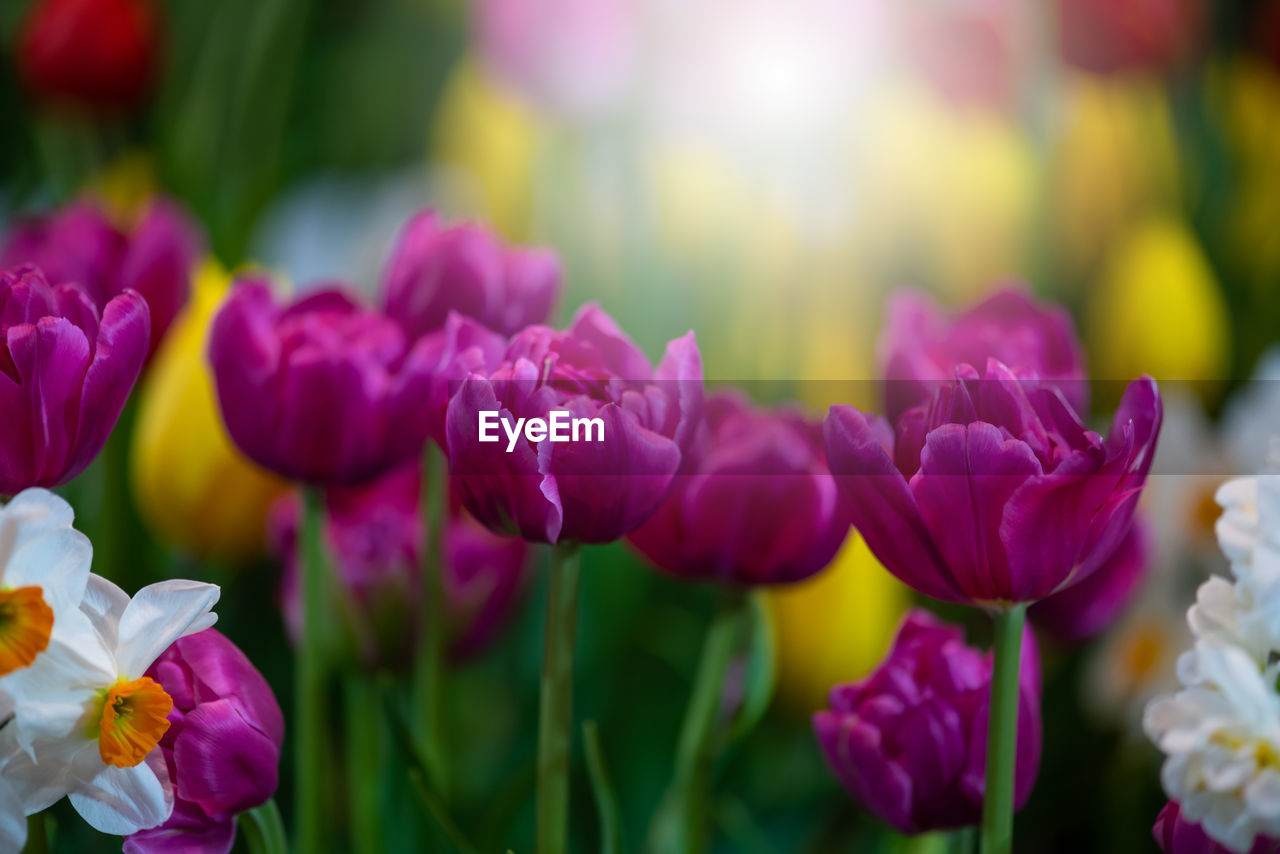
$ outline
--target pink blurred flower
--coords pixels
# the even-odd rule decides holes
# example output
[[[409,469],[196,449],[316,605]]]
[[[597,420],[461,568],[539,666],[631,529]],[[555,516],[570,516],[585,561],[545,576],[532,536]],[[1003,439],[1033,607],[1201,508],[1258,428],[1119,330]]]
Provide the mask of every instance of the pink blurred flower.
[[[436,365],[427,341],[412,342],[397,323],[358,304],[338,288],[313,290],[286,307],[276,304],[265,281],[251,277],[238,282],[210,328],[209,353],[222,413],[231,438],[246,456],[274,472],[296,480],[327,485],[368,481],[419,455],[430,430],[429,392]]]
[[[1152,829],[1153,836],[1163,854],[1232,854],[1231,850],[1215,842],[1205,834],[1200,825],[1192,823],[1183,818],[1178,804],[1171,800],[1160,812]],[[1280,848],[1280,841],[1258,837],[1246,854],[1275,854]]]
[[[384,309],[415,337],[441,328],[451,311],[456,311],[507,337],[527,325],[546,321],[560,289],[561,272],[558,256],[547,250],[502,246],[495,235],[478,224],[445,225],[433,211],[427,210],[407,221],[389,260],[384,279]]]
[[[636,70],[641,3],[636,0],[473,0],[471,7],[475,43],[487,68],[511,89],[523,95],[540,108],[572,118],[589,118],[615,109],[630,90]]]
[[[884,328],[878,343],[878,356],[886,382],[886,415],[894,421],[907,409],[929,400],[940,385],[954,378],[957,365],[984,366],[989,358],[998,359],[1016,372],[1031,371],[1043,381],[1056,385],[1077,413],[1087,413],[1089,394],[1084,350],[1068,311],[1055,304],[1040,304],[1020,288],[1004,288],[964,311],[948,316],[925,294],[908,290],[897,292],[886,305]]]
[[[21,267],[15,271],[0,271],[0,414],[0,493],[15,494],[30,486],[53,487],[67,482],[85,469],[103,447],[143,366],[150,330],[147,304],[136,292],[126,291],[107,301],[101,313],[81,288],[68,284],[52,287],[36,267]]]
[[[82,287],[101,309],[115,296],[129,289],[137,292],[146,300],[152,320],[148,357],[154,352],[174,318],[189,298],[192,269],[202,251],[203,240],[198,229],[174,202],[158,197],[150,203],[136,226],[128,234],[115,227],[98,207],[86,200],[74,203],[50,215],[19,220],[6,237],[0,251],[0,267],[29,263],[39,266],[52,284],[73,283]]]
[[[598,305],[582,307],[568,330],[558,332],[543,326],[529,326],[510,340],[501,365],[486,374],[471,373],[449,402],[446,419],[447,446],[454,485],[467,508],[491,530],[519,534],[532,542],[610,542],[643,524],[665,497],[701,417],[703,397],[701,358],[692,332],[669,343],[663,360],[656,369]],[[479,412],[494,411],[514,429],[517,418],[547,418],[551,410],[567,411],[570,418],[601,418],[604,440],[552,443],[549,438],[536,442],[521,437],[509,454],[504,443],[480,442]]]
[[[898,831],[908,834],[973,825],[980,822],[985,785],[985,767],[992,670],[992,657],[965,644],[962,629],[942,622],[922,609],[912,609],[905,616],[887,656],[870,675],[859,681],[835,686],[830,692],[830,709],[815,713],[812,721],[820,747],[831,769],[855,800]],[[1015,808],[1024,804],[1034,785],[1040,760],[1042,733],[1040,714],[1041,676],[1034,634],[1027,628],[1022,646],[1015,779]]]
[[[418,601],[419,563],[424,536],[419,503],[420,467],[413,462],[366,486],[332,489],[326,493],[325,535],[340,589],[360,617],[358,642],[364,659],[376,662],[408,653],[412,634],[404,630],[418,618],[412,611]],[[527,544],[518,538],[500,537],[485,529],[454,505],[444,529],[443,576],[448,606],[450,651],[453,656],[467,656],[482,649],[503,626],[523,588],[529,564]],[[304,613],[298,581],[299,554],[297,541],[301,508],[297,496],[285,496],[273,508],[269,522],[273,550],[284,562],[281,595],[287,627],[295,643],[301,636]]]
[[[848,533],[848,515],[823,458],[820,424],[808,422],[799,411],[757,409],[739,394],[719,393],[707,401],[705,418],[668,498],[649,520],[628,536],[630,543],[662,570],[686,579],[703,579],[741,585],[769,584],[799,581],[828,566]]]

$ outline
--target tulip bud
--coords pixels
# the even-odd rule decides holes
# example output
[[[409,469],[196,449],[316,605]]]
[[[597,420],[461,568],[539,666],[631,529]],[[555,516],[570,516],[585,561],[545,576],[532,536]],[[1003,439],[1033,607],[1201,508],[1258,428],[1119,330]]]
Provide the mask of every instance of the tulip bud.
[[[213,628],[177,639],[148,669],[145,675],[158,683],[173,701],[168,728],[159,742],[174,790],[173,813],[161,826],[127,836],[124,845],[125,854],[166,854],[175,850],[230,851],[234,840],[236,816],[265,802],[275,794],[284,728],[283,714],[266,680],[232,642]]]
[[[855,800],[901,833],[912,834],[977,824],[982,814],[992,669],[992,657],[965,644],[962,629],[942,622],[919,608],[908,612],[885,659],[866,679],[831,688],[830,709],[816,713],[813,720],[818,741],[830,767]],[[1027,629],[1022,647],[1014,799],[1019,808],[1030,794],[1037,775],[1041,749],[1040,672],[1034,635]]]

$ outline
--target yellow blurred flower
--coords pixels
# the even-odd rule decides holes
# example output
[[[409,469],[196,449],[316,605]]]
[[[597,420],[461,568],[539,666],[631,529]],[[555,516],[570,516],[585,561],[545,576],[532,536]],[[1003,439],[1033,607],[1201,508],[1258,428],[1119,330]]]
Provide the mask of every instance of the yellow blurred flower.
[[[128,231],[137,222],[157,188],[152,161],[148,154],[142,150],[130,149],[115,157],[93,176],[86,187],[87,193],[99,201],[107,215],[120,227]]]
[[[265,546],[265,518],[269,506],[287,485],[246,460],[232,444],[222,421],[206,356],[207,329],[229,286],[229,277],[211,260],[195,276],[191,300],[172,325],[141,386],[131,454],[131,478],[135,499],[144,521],[156,535],[198,555],[231,559],[252,557]]]
[[[1145,217],[1120,237],[1090,294],[1087,315],[1093,374],[1098,379],[1121,380],[1147,373],[1158,379],[1193,381],[1217,381],[1227,377],[1230,329],[1227,311],[1219,285],[1200,245],[1186,224],[1170,215],[1158,214]]]
[[[1151,208],[1166,208],[1175,204],[1180,194],[1176,140],[1169,102],[1159,81],[1142,77],[1073,75],[1064,79],[1062,128],[1052,156],[1052,206],[1059,256],[1068,274],[1076,278],[1089,275],[1105,256],[1114,237]]]
[[[852,531],[830,567],[807,581],[767,594],[775,631],[779,698],[790,711],[809,712],[824,706],[828,691],[835,684],[860,678],[872,669],[884,655],[901,615],[909,605],[910,591],[879,564],[859,535]]]
[[[923,89],[904,87],[885,91],[884,97],[856,118],[851,190],[861,212],[854,231],[860,257],[883,279],[934,285],[957,301],[968,299],[982,292],[993,280],[1024,272],[1034,222],[1039,180],[1031,143],[1013,122],[1000,114],[956,107]]]
[[[508,239],[519,242],[529,239],[533,209],[534,173],[541,129],[532,113],[513,97],[500,90],[471,59],[463,59],[446,82],[432,144],[434,163],[446,169],[445,189],[450,211],[479,218],[495,226]]]

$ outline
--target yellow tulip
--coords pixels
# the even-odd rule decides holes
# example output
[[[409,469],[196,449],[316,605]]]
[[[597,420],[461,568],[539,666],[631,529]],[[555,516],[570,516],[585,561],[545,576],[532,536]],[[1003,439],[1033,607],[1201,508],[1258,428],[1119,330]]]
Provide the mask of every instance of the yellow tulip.
[[[213,262],[206,263],[195,278],[191,300],[172,325],[141,386],[131,454],[131,483],[143,521],[157,536],[201,556],[232,559],[252,557],[265,546],[265,519],[268,507],[287,485],[245,459],[231,442],[221,418],[206,355],[206,331],[229,286],[229,277]]]
[[[1118,381],[1147,373],[1158,379],[1193,381],[1217,381],[1227,376],[1230,336],[1228,315],[1221,290],[1201,246],[1184,222],[1164,213],[1143,218],[1120,238],[1090,295],[1087,316],[1094,377]]]
[[[822,707],[832,685],[863,677],[881,660],[910,598],[909,590],[878,563],[860,536],[852,531],[832,565],[809,580],[768,594],[775,635],[779,698],[789,710],[808,713]]]
[[[529,239],[533,207],[534,172],[540,129],[532,113],[513,97],[501,91],[470,59],[462,61],[445,84],[432,147],[435,162],[446,169],[449,180],[444,183],[447,207],[453,212],[476,217],[492,224],[509,240],[522,241]]]
[[[1176,138],[1168,99],[1158,81],[1131,77],[1103,78],[1082,74],[1065,78],[1062,128],[1052,156],[1052,209],[1060,258],[1067,272],[1076,278],[1087,277],[1104,258],[1114,237],[1150,208],[1174,206],[1180,194]]]

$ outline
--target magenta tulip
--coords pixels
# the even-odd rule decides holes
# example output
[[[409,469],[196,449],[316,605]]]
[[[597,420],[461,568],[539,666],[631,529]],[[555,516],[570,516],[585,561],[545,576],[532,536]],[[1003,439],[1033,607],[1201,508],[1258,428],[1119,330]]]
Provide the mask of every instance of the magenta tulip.
[[[175,203],[160,197],[150,203],[135,227],[127,233],[117,228],[96,205],[82,201],[68,206],[51,215],[19,222],[9,233],[0,252],[0,267],[29,263],[39,266],[52,284],[74,283],[85,289],[100,310],[115,296],[129,289],[138,292],[146,301],[151,315],[151,331],[148,354],[153,353],[176,315],[189,298],[191,272],[202,251],[203,241],[197,229]]]
[[[445,448],[445,418],[450,398],[466,377],[473,373],[484,375],[493,370],[501,363],[506,350],[507,340],[478,322],[451,310],[443,327],[423,336],[424,357],[427,364],[431,366],[431,378],[427,399],[430,437]]]
[[[424,533],[419,505],[420,466],[411,463],[368,485],[328,490],[326,497],[325,539],[342,596],[360,617],[357,642],[366,661],[394,659],[408,653],[411,634],[404,629],[417,619],[414,609],[420,600],[417,590]],[[444,530],[443,579],[449,620],[450,652],[461,658],[481,650],[505,623],[525,584],[528,566],[528,545],[518,538],[498,537],[454,507]],[[296,496],[285,496],[272,508],[270,527],[273,549],[285,565],[281,589],[285,618],[292,640],[301,641],[304,615],[299,585],[297,537],[302,506]]]
[[[996,358],[1017,372],[1031,371],[1043,381],[1055,383],[1078,413],[1087,411],[1089,395],[1083,347],[1077,338],[1071,317],[1063,307],[1037,303],[1023,290],[1008,288],[999,290],[980,303],[959,314],[947,316],[924,294],[912,291],[898,292],[887,304],[884,330],[878,343],[879,359],[886,382],[886,414],[894,421],[907,409],[930,400],[938,386],[954,377],[957,364],[985,365],[988,358]]]
[[[1191,823],[1182,817],[1179,805],[1171,800],[1160,812],[1152,829],[1152,833],[1158,846],[1163,854],[1233,854],[1232,850],[1212,840],[1198,824]],[[1280,851],[1280,841],[1258,837],[1246,854],[1275,854]]]
[[[264,803],[275,794],[284,728],[283,716],[269,685],[248,659],[232,642],[215,630],[209,629],[176,640],[145,674],[159,683],[173,700],[169,726],[160,743],[174,789],[174,812],[163,825],[128,836],[123,847],[126,854],[175,854],[179,852],[225,854],[233,847],[236,815]]]
[[[965,644],[962,629],[940,621],[924,610],[914,609],[906,614],[886,658],[864,679],[832,688],[827,709],[814,714],[813,724],[820,747],[831,769],[856,801],[899,832],[912,834],[977,824],[982,816],[992,657]],[[1025,631],[1020,664],[1015,805],[1020,808],[1030,794],[1037,774],[1041,749],[1040,670],[1033,632]]]
[[[671,342],[656,371],[608,315],[595,305],[584,306],[566,332],[530,326],[512,338],[500,365],[488,374],[471,373],[450,400],[446,420],[447,448],[455,486],[466,507],[490,529],[504,533],[516,532],[534,542],[611,542],[645,522],[666,496],[701,417],[703,394],[701,361],[693,332]],[[481,441],[480,414],[491,411],[501,423],[496,434],[518,427],[520,417],[548,420],[552,410],[566,412],[570,418],[599,418],[599,431],[582,433],[580,440],[556,443],[548,436],[537,440],[520,433],[515,440]]]
[[[0,423],[0,493],[14,494],[30,486],[52,487],[65,483],[84,470],[102,449],[141,370],[146,355],[150,329],[147,305],[140,295],[129,290],[108,301],[101,313],[82,289],[70,284],[51,287],[39,269],[23,266],[17,270],[0,272]]]
[[[1131,602],[1145,580],[1148,563],[1148,537],[1139,519],[1133,524],[1124,540],[1093,574],[1079,582],[1034,604],[1027,613],[1037,627],[1066,643],[1078,643],[1097,635],[1109,627]]]
[[[993,605],[1038,601],[1088,577],[1108,559],[1127,535],[1153,456],[1163,411],[1155,382],[1145,377],[1129,384],[1107,439],[1085,428],[1059,388],[1015,373],[993,358],[982,376],[968,364],[957,368],[955,380],[938,387],[929,403],[906,410],[892,429],[884,419],[867,417],[850,406],[833,406],[824,427],[828,464],[850,501],[853,522],[879,560],[901,580],[924,594],[947,601]]]
[[[265,281],[253,278],[240,281],[212,323],[209,352],[222,413],[231,438],[248,458],[286,477],[310,483],[333,484],[366,482],[417,456],[429,434],[432,419],[428,402],[434,365],[428,341],[411,342],[396,322],[362,307],[339,289],[314,290],[284,308],[276,304]]]
[[[670,495],[650,519],[629,535],[629,541],[660,569],[683,578],[711,580],[740,585],[784,583],[808,578],[831,562],[849,530],[847,511],[824,461],[820,427],[796,411],[756,409],[739,395],[720,393],[707,400],[705,417]]]
[[[503,247],[493,233],[478,224],[445,225],[433,211],[425,211],[408,220],[390,258],[383,283],[386,314],[400,321],[414,337],[439,329],[453,310],[507,336],[530,324],[546,321],[560,289],[561,273],[558,257],[548,250]]]

